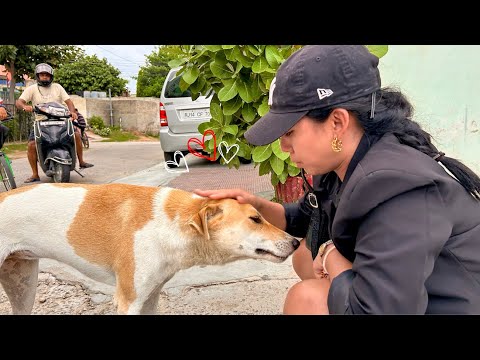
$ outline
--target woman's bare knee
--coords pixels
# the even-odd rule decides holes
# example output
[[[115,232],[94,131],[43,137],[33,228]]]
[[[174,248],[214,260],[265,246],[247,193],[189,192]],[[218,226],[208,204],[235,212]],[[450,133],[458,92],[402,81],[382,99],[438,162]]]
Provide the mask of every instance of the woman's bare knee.
[[[290,314],[304,315],[309,314],[329,314],[327,303],[328,294],[330,283],[328,279],[307,279],[296,284],[291,288],[287,294],[284,305],[283,314]]]

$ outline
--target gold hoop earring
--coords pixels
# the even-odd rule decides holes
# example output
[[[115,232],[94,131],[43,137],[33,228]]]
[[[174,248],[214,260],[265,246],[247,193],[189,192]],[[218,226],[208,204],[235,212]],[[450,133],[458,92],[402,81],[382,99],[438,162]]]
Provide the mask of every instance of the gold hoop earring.
[[[340,152],[342,149],[342,141],[335,136],[331,143],[332,149],[335,152]]]

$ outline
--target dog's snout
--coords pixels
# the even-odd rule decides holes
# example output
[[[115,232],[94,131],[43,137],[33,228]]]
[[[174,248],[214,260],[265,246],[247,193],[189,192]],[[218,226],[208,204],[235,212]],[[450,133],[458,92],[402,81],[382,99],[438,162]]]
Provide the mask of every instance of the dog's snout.
[[[300,242],[296,239],[294,238],[292,241],[292,246],[295,248],[293,249],[297,249],[300,245]]]

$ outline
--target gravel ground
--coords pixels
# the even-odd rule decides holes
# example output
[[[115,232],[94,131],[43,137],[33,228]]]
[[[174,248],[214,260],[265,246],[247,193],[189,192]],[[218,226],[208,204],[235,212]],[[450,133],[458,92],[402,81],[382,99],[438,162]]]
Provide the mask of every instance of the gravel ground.
[[[162,293],[159,300],[158,313],[172,315],[196,315],[200,314],[209,315],[274,315],[281,314],[284,298],[287,291],[299,279],[265,279],[246,279],[239,281],[184,288],[181,293],[170,295]],[[32,314],[41,315],[111,315],[116,314],[111,295],[91,292],[79,282],[60,280],[50,273],[40,272],[35,302]],[[7,296],[0,286],[0,315],[6,315],[11,313],[11,308]],[[272,289],[276,289],[276,295],[272,297]],[[284,293],[277,291],[283,289]]]

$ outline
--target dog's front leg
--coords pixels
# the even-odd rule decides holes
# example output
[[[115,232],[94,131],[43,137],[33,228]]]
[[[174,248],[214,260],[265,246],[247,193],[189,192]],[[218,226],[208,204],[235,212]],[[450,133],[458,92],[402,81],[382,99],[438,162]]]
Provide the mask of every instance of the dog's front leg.
[[[131,286],[125,286],[126,284],[119,279],[115,295],[115,301],[117,305],[117,314],[129,315],[152,314],[156,312],[161,286],[153,282],[132,288]]]
[[[141,314],[144,315],[153,315],[157,314],[158,310],[158,303],[159,297],[162,287],[163,286],[158,286],[157,288],[153,290],[146,302],[145,301],[141,310]]]
[[[161,290],[163,286],[173,275],[162,279],[159,283],[150,276],[147,281],[141,281],[135,288],[135,292],[127,291],[117,284],[117,290],[115,296],[115,300],[117,304],[117,314],[140,315],[157,314],[158,302]]]

